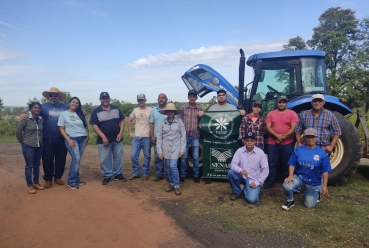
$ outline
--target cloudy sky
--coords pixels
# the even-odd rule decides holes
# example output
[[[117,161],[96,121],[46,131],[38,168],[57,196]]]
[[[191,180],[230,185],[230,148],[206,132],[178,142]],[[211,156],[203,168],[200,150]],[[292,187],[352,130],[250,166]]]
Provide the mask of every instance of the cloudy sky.
[[[326,10],[331,7],[349,8],[355,11],[358,19],[369,16],[369,1],[365,0],[342,1],[338,0],[289,1],[285,0],[274,1],[226,0],[138,0],[132,1],[108,0],[0,0],[0,94],[5,106],[25,106],[29,98],[42,98],[42,92],[55,87],[79,97],[83,103],[88,102],[98,104],[100,91],[108,91],[112,97],[122,101],[135,103],[137,93],[145,93],[149,102],[155,102],[159,93],[165,92],[172,101],[187,101],[187,89],[181,79],[185,71],[195,64],[207,64],[216,70],[233,84],[237,84],[238,74],[239,49],[243,48],[247,57],[255,53],[281,50],[288,40],[298,35],[307,40],[312,36],[312,29],[318,25],[318,17]],[[253,71],[246,67],[246,81],[251,81]],[[210,96],[199,101],[209,101]]]

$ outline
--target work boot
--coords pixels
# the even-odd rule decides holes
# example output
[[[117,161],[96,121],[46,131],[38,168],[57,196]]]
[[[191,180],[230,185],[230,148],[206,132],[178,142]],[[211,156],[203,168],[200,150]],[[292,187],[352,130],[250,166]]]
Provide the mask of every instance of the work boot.
[[[64,182],[59,178],[55,178],[54,181],[56,184],[60,185],[64,185]]]
[[[170,192],[174,190],[174,186],[170,184],[169,184],[167,188],[165,190],[166,192]]]
[[[47,189],[51,188],[52,185],[52,181],[45,181],[45,183],[44,188]]]
[[[194,177],[194,182],[196,183],[200,183],[200,178],[198,177]]]
[[[45,188],[38,183],[37,183],[33,185],[33,188],[39,190],[45,190],[43,189]]]
[[[31,194],[36,194],[36,191],[33,186],[29,186],[27,190],[28,193]]]
[[[180,180],[180,184],[183,184],[185,180],[185,177],[181,177]]]
[[[176,196],[177,194],[177,196],[181,195],[180,189],[179,188],[175,188],[174,191]]]
[[[152,180],[156,182],[161,180],[165,178],[161,176],[156,176],[156,178]]]

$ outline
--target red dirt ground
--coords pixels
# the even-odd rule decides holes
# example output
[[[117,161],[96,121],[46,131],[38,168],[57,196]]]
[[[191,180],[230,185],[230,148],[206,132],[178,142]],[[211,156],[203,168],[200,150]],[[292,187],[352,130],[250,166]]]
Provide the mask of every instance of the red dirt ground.
[[[50,189],[39,191],[35,195],[27,194],[24,173],[24,161],[19,144],[0,144],[0,247],[114,247],[203,247],[199,243],[187,235],[184,230],[177,226],[174,220],[165,214],[160,208],[149,203],[148,196],[143,193],[138,194],[113,184],[123,184],[123,182],[113,181],[107,186],[101,185],[102,176],[98,164],[97,147],[88,146],[84,155],[81,170],[82,179],[88,183],[76,190],[54,184]],[[66,169],[62,179],[66,182],[69,160],[69,154]],[[40,183],[44,184],[42,179],[43,171],[41,167],[40,174]],[[129,153],[125,150],[125,161]]]

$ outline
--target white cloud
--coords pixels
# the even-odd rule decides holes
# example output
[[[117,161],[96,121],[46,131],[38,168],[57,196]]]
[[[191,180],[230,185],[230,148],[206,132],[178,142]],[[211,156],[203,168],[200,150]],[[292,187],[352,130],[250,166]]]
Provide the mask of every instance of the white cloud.
[[[127,65],[129,67],[137,68],[145,66],[152,66],[173,65],[173,63],[181,63],[186,62],[186,63],[195,61],[195,63],[199,61],[220,59],[226,57],[234,57],[235,53],[243,45],[237,44],[221,46],[202,47],[194,49],[188,51],[180,50],[177,52],[169,54],[150,55],[146,57],[137,60]],[[283,44],[281,43],[273,43],[269,44],[247,44],[249,45],[242,44],[247,48],[243,51],[249,51],[253,53],[261,50],[265,51],[271,49],[280,49]]]
[[[0,46],[0,63],[6,60],[13,60],[20,57],[23,57],[23,54],[20,52],[13,50],[8,49],[4,47]]]
[[[0,21],[0,25],[8,27],[14,28],[16,27],[8,23]]]

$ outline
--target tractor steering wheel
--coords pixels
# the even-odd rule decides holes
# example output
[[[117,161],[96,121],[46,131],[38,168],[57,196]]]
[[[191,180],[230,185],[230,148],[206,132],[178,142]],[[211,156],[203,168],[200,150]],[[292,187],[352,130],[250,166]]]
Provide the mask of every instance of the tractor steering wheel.
[[[272,96],[277,95],[275,96],[280,96],[281,94],[281,93],[269,85],[266,85],[270,92],[271,93],[274,95]]]

